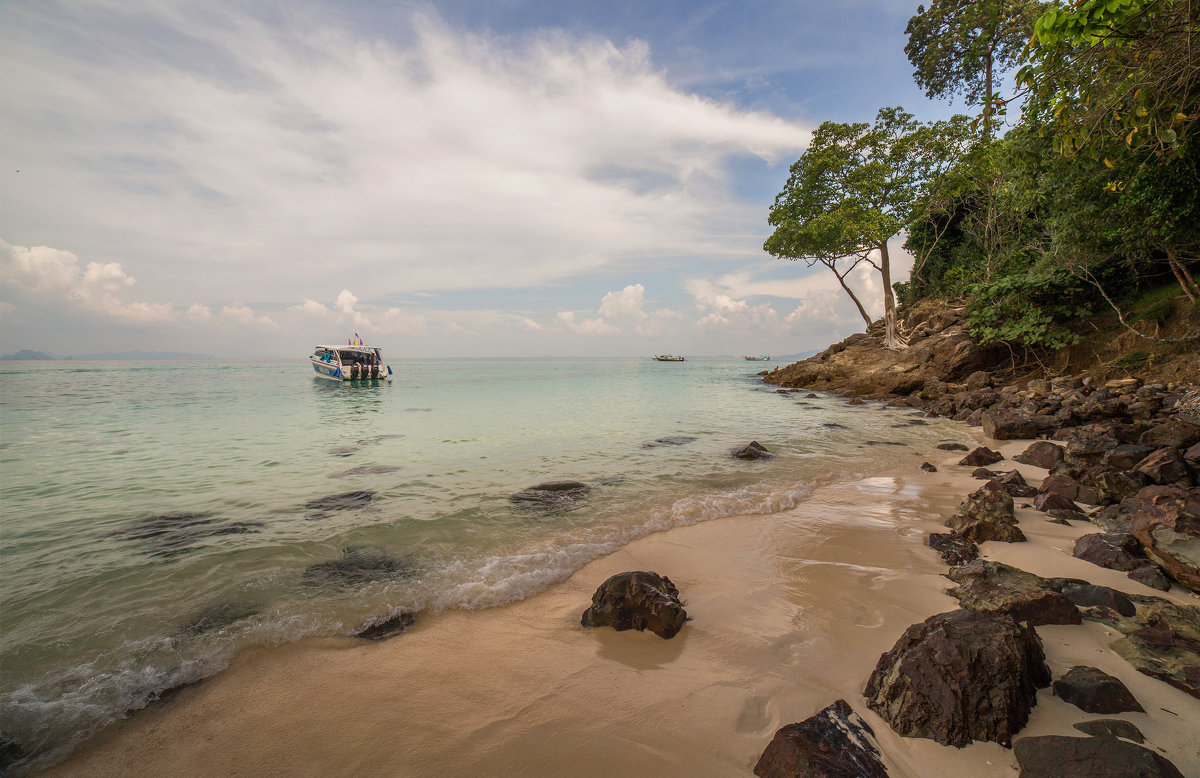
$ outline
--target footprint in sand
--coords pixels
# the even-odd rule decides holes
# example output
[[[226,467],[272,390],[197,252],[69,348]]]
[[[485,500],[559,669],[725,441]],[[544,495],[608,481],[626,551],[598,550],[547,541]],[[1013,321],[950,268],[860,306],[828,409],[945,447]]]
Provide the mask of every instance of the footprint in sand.
[[[756,695],[747,699],[737,719],[735,727],[736,731],[749,734],[764,732],[771,724],[771,719],[768,713],[765,701],[760,697]]]

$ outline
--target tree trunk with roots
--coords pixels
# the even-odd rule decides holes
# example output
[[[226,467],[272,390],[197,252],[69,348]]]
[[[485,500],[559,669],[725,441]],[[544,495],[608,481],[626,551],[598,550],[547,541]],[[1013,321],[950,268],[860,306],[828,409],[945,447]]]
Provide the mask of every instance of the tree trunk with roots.
[[[890,260],[887,242],[883,241],[877,247],[880,253],[880,262],[878,268],[882,277],[885,314],[885,335],[883,344],[887,349],[900,350],[907,348],[908,344],[898,331],[895,299],[893,294],[890,270]]]

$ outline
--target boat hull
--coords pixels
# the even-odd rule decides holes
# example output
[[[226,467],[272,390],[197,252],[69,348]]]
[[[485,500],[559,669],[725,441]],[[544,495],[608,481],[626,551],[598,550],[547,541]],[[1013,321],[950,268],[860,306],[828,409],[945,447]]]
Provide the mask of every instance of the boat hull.
[[[348,371],[338,364],[310,358],[316,378],[340,382],[356,381],[360,382],[383,381],[391,381],[392,371],[390,366],[382,365],[380,375],[376,378],[369,377],[353,379]]]

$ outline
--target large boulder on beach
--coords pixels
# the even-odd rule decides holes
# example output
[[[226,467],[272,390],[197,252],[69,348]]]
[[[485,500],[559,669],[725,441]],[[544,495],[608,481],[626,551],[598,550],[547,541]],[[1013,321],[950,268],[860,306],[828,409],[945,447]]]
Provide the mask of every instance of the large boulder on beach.
[[[1014,753],[1021,769],[1020,778],[1185,778],[1176,766],[1163,756],[1148,748],[1112,737],[1089,737],[1085,738],[1055,735],[1019,738],[1014,745]]]
[[[984,411],[981,416],[981,426],[988,437],[997,440],[1015,440],[1036,438],[1039,431],[1039,426],[1036,420],[1030,415],[1015,409],[1005,408],[995,408]]]
[[[988,560],[977,559],[948,570],[947,577],[959,585],[946,593],[955,597],[963,608],[983,613],[1010,616],[1014,619],[1034,625],[1063,624],[1081,624],[1083,619],[1076,605],[1058,590],[1050,580],[1005,564]]]
[[[839,699],[813,716],[798,723],[789,724],[778,730],[754,767],[754,774],[760,778],[888,778],[888,773],[881,760],[880,750],[873,731],[851,708],[844,700]]]
[[[1125,712],[1144,712],[1144,709],[1125,685],[1119,679],[1093,667],[1087,666],[1072,666],[1067,673],[1053,682],[1053,689],[1056,696],[1086,712],[1109,714]]]
[[[1024,542],[1028,539],[1015,523],[1003,520],[978,519],[961,514],[955,514],[946,519],[943,525],[953,530],[955,535],[976,544],[992,541],[1007,542]]]
[[[1134,511],[1131,523],[1131,532],[1142,545],[1147,556],[1180,583],[1195,592],[1200,592],[1200,487],[1185,489],[1166,486],[1152,486],[1142,490],[1129,502]]]
[[[963,466],[978,467],[987,466],[1005,459],[1000,453],[986,447],[977,447],[966,455],[958,464]]]
[[[1049,470],[1062,461],[1064,457],[1064,449],[1057,444],[1047,441],[1037,441],[1029,446],[1021,453],[1013,457],[1015,461]]]
[[[959,509],[962,514],[972,519],[980,521],[997,521],[1015,523],[1014,504],[1012,497],[997,480],[989,480],[982,487],[968,495],[962,502]]]
[[[665,639],[670,639],[678,633],[688,618],[680,600],[678,590],[669,579],[654,572],[635,571],[620,573],[609,578],[594,593],[591,606],[582,615],[581,622],[584,627],[598,627],[609,626],[618,631],[633,629],[638,631],[649,630]]]
[[[1036,692],[1052,682],[1040,640],[1032,627],[1008,617],[965,610],[939,614],[909,627],[891,650],[882,655],[864,690],[870,708],[887,721],[893,730],[904,736],[929,738],[945,745],[963,747],[975,741],[993,741],[1009,747],[1015,734],[1024,727],[1036,702]]]

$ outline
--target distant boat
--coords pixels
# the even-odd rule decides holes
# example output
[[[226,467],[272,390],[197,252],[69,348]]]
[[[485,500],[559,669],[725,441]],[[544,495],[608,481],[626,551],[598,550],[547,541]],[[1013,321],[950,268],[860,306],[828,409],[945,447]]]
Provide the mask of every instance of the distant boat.
[[[662,362],[681,362],[686,361],[685,357],[668,354],[664,354],[660,355],[654,355],[653,359]]]
[[[390,381],[393,370],[383,362],[381,348],[365,346],[356,334],[355,338],[350,340],[347,345],[317,345],[309,359],[317,377],[337,381],[377,380]]]
[[[764,355],[762,356],[744,356],[744,359],[748,361],[767,361],[772,358],[768,355]]]

